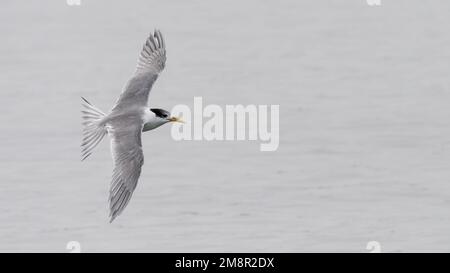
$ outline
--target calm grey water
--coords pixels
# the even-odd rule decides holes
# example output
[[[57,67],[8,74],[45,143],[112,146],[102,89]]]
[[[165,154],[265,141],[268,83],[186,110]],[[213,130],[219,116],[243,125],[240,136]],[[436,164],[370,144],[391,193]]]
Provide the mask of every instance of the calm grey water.
[[[340,251],[364,252],[368,241],[379,241],[384,252],[450,251],[450,106],[450,50],[449,1],[383,0],[381,7],[369,7],[364,0],[340,1],[169,1],[127,1],[81,0],[81,6],[71,7],[64,1],[9,1],[0,4],[0,124],[0,251],[47,251],[66,252],[66,242],[80,241],[83,251]],[[109,110],[135,66],[139,50],[147,35],[157,27],[165,34],[168,53],[167,67],[155,85],[150,98],[150,105],[168,109],[177,104],[192,105],[194,96],[202,96],[205,104],[280,104],[280,148],[275,152],[259,152],[259,142],[200,142],[171,140],[169,125],[148,133],[143,138],[146,163],[133,199],[124,212],[113,224],[109,224],[107,198],[112,166],[108,141],[104,141],[89,160],[80,163],[80,96],[85,96],[101,109]]]

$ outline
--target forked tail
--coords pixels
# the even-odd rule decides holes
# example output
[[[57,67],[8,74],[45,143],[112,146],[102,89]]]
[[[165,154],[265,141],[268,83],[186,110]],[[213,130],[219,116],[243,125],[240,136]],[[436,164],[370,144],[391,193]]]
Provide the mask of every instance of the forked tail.
[[[83,137],[81,146],[82,148],[82,161],[88,157],[92,152],[95,147],[100,143],[103,138],[107,133],[105,126],[101,123],[102,119],[106,116],[103,112],[90,103],[84,98],[82,96],[82,106],[85,108],[81,111],[82,113],[83,123]]]

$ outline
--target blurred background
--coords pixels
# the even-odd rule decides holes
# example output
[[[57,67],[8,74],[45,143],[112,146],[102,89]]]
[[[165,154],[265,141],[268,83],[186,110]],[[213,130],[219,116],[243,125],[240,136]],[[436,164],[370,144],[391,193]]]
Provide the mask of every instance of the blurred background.
[[[5,0],[0,5],[0,124],[0,251],[66,252],[67,241],[79,241],[84,252],[108,251],[167,252],[323,252],[366,252],[367,241],[379,241],[383,252],[450,251],[450,125],[450,91],[449,70],[450,62],[450,1],[382,0],[379,7],[368,6],[366,0],[276,1],[159,1],[139,0],[129,1],[81,0],[81,6],[70,6],[63,0],[24,1]],[[167,45],[167,66],[151,91],[150,106],[169,109],[178,104],[193,105],[193,96],[202,96],[204,104],[280,104],[280,146],[276,152],[259,152],[259,142],[173,141],[169,125],[143,135],[145,163],[138,186],[128,207],[112,224],[108,223],[108,193],[112,167],[108,141],[103,141],[87,161],[80,163],[81,116],[81,95],[106,112],[111,108],[126,81],[134,71],[138,54],[147,36],[155,28],[162,29]]]

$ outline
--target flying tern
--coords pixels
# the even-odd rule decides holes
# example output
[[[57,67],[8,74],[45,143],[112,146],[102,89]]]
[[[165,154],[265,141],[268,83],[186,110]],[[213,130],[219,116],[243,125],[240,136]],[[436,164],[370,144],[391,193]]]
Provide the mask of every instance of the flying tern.
[[[84,108],[82,112],[83,123],[82,160],[87,158],[107,134],[111,140],[111,152],[114,166],[109,194],[110,222],[114,220],[125,208],[129,202],[136,187],[144,161],[141,137],[141,133],[151,130],[170,122],[183,122],[177,117],[172,117],[169,111],[157,108],[149,108],[148,103],[149,93],[160,72],[164,69],[166,60],[166,52],[164,39],[160,31],[156,30],[147,39],[139,55],[136,70],[125,86],[117,101],[110,112],[106,114],[82,97],[82,104]]]

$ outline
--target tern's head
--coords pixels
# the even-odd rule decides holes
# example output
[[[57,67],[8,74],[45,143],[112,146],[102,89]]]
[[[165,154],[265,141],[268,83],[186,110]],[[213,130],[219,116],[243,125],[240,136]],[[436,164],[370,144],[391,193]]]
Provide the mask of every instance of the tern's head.
[[[150,111],[154,113],[155,116],[148,122],[144,125],[144,127],[143,131],[146,131],[154,129],[164,124],[171,122],[179,122],[183,123],[183,122],[180,118],[176,117],[172,117],[169,111],[163,109],[151,108]]]

